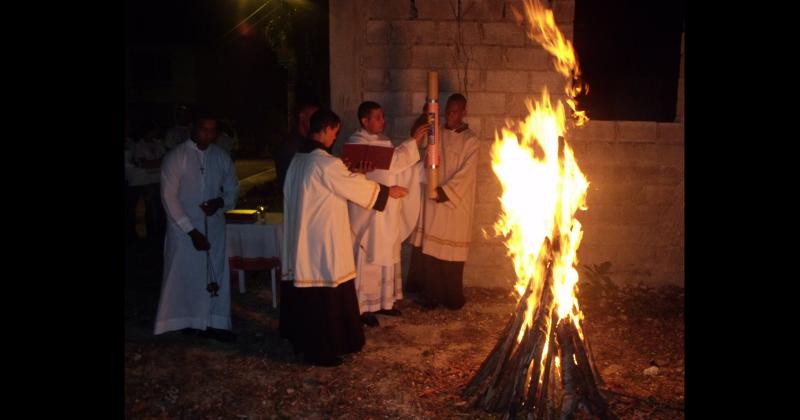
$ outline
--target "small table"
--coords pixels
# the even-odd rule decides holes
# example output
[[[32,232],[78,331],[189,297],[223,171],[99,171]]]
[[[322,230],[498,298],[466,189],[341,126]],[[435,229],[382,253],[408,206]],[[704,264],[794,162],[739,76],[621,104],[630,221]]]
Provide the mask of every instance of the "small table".
[[[248,224],[242,224],[230,223],[226,224],[227,254],[231,271],[236,271],[238,279],[240,294],[245,292],[244,270],[270,270],[273,308],[277,307],[277,276],[281,266],[280,258],[283,230],[282,213],[266,213],[263,222]]]

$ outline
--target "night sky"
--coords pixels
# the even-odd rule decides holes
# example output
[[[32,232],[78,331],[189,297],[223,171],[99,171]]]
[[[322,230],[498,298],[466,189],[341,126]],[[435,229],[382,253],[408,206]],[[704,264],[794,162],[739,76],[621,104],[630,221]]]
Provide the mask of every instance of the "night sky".
[[[234,121],[241,148],[241,156],[258,157],[271,152],[287,129],[290,98],[287,89],[288,70],[281,65],[280,58],[266,41],[265,26],[274,14],[267,15],[268,8],[263,8],[246,23],[231,31],[235,26],[265,3],[252,0],[189,0],[135,1],[127,0],[125,4],[125,36],[126,48],[134,52],[128,55],[128,76],[134,89],[143,85],[152,86],[153,82],[142,82],[142,79],[168,80],[164,84],[173,83],[186,75],[170,73],[169,58],[141,51],[156,50],[173,45],[190,46],[194,54],[194,72],[196,91],[196,105],[221,117]],[[305,78],[313,81],[309,84],[298,83],[293,96],[325,101],[328,94],[327,27],[315,34],[324,37],[321,41],[302,39],[295,35],[289,41],[300,46],[316,41],[317,51],[312,49],[311,54],[322,58],[311,64],[301,62],[298,68],[303,68]],[[172,124],[171,108],[174,104],[163,100],[152,102],[139,101],[132,103],[128,100],[127,115],[133,128],[154,120],[164,127]],[[298,9],[295,34],[322,16],[327,22],[327,6],[324,2],[306,2],[307,7]]]
[[[126,42],[131,43],[162,44],[167,43],[207,43],[221,36],[238,23],[237,16],[242,14],[236,6],[237,2],[229,0],[125,0],[125,14]],[[258,3],[251,2],[251,6],[242,10],[248,14],[258,7]]]

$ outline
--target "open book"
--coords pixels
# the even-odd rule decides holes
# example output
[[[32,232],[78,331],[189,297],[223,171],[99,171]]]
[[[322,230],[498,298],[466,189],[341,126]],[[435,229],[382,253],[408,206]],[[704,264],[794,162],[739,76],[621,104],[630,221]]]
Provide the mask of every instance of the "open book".
[[[364,160],[372,162],[374,169],[389,169],[393,155],[394,147],[387,147],[362,144],[344,144],[341,157],[343,160],[348,159],[351,165],[358,166],[360,161]]]

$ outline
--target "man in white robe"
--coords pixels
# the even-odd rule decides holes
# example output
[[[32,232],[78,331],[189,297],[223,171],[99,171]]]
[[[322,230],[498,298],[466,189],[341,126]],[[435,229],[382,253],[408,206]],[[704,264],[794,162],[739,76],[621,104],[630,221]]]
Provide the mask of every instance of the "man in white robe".
[[[233,163],[228,154],[212,143],[217,136],[216,119],[200,116],[195,122],[191,138],[177,146],[164,157],[161,172],[161,194],[168,221],[164,249],[164,267],[162,285],[154,334],[183,329],[190,333],[204,330],[202,335],[222,341],[231,341],[236,338],[231,331],[229,269],[226,253],[225,222],[224,212],[234,208],[238,197],[239,185]],[[217,297],[208,290],[210,283],[218,284]]]
[[[423,211],[412,237],[413,248],[406,291],[423,293],[423,307],[434,308],[440,304],[450,309],[460,309],[465,303],[463,292],[463,267],[468,255],[472,232],[472,224],[479,145],[478,138],[463,120],[466,113],[467,100],[458,93],[449,96],[445,110],[445,123],[441,132],[439,182],[436,199],[423,199]]]
[[[400,266],[401,244],[412,232],[419,216],[420,208],[419,191],[420,187],[419,172],[415,165],[419,160],[419,149],[423,144],[428,125],[419,126],[414,135],[395,148],[389,168],[372,170],[366,174],[367,178],[386,185],[399,185],[407,188],[414,199],[396,200],[389,203],[384,211],[378,212],[349,203],[350,224],[353,230],[357,272],[355,284],[363,320],[366,325],[375,326],[380,325],[374,313],[395,316],[402,314],[398,309],[393,308],[395,301],[402,299],[402,280]],[[383,109],[376,102],[366,101],[359,106],[358,115],[361,126],[348,140],[346,144],[364,144],[372,146],[394,148],[391,140],[383,134],[385,126]]]
[[[300,146],[289,165],[284,186],[284,233],[281,252],[282,274],[279,334],[291,342],[295,351],[303,354],[308,363],[324,366],[335,366],[342,363],[340,355],[360,351],[365,342],[353,280],[356,274],[347,206],[348,199],[362,207],[383,210],[391,198],[401,198],[408,192],[404,187],[386,186],[367,179],[363,174],[351,172],[340,159],[328,153],[342,125],[337,115],[326,109],[320,109],[311,116],[310,138]]]

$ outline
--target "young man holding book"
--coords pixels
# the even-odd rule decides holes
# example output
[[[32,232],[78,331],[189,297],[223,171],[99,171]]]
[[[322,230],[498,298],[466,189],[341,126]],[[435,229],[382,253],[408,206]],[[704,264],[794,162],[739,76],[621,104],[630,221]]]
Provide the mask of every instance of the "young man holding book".
[[[427,124],[418,127],[414,135],[395,148],[390,139],[383,134],[385,123],[383,110],[379,104],[367,100],[358,107],[358,116],[361,126],[346,142],[343,156],[347,156],[347,146],[353,144],[362,144],[393,149],[387,169],[374,169],[366,174],[367,178],[385,185],[400,185],[410,190],[408,199],[390,201],[382,213],[349,204],[350,223],[354,234],[354,252],[356,260],[356,288],[363,322],[370,326],[378,326],[378,321],[374,313],[395,316],[400,315],[400,311],[393,308],[395,301],[402,298],[402,280],[400,270],[400,250],[402,241],[410,235],[416,224],[420,211],[421,199],[419,158],[419,148],[425,145],[425,135],[428,129]],[[360,162],[349,162],[358,166]]]

